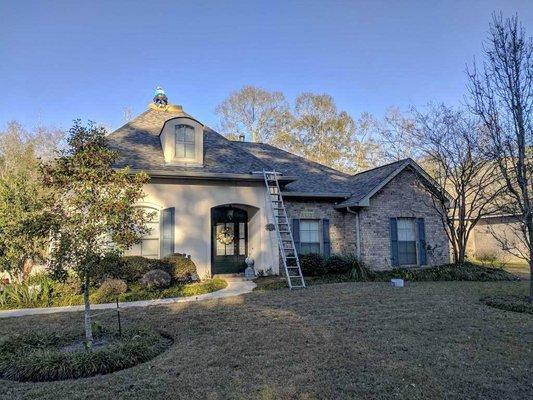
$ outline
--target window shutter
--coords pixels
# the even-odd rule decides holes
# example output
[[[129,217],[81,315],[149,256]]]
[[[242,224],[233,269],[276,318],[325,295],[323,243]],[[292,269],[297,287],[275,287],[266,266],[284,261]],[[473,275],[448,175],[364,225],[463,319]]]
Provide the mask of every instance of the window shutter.
[[[395,218],[390,218],[390,229],[391,251],[391,262],[393,267],[398,266],[399,266],[398,245],[398,240],[397,219]]]
[[[426,243],[425,232],[425,222],[423,218],[418,218],[417,220],[418,232],[418,257],[419,265],[427,265]]]
[[[323,254],[325,257],[329,257],[331,253],[330,231],[330,223],[329,219],[323,219],[322,222],[322,228],[323,250]]]
[[[292,232],[295,248],[297,253],[299,254],[300,252],[300,220],[298,219],[293,219],[292,222]]]
[[[166,256],[174,253],[174,241],[175,219],[175,207],[162,209],[161,214],[160,223],[161,225],[160,232],[160,259]]]

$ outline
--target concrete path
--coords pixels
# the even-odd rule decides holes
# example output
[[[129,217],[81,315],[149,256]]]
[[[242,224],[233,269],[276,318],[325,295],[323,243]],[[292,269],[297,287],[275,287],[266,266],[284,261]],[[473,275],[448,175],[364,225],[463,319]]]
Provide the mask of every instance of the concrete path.
[[[196,296],[148,300],[119,303],[120,308],[143,307],[158,305],[164,305],[185,302],[190,302],[230,297],[240,295],[251,292],[257,285],[253,282],[237,277],[224,277],[228,284],[226,288],[213,292]],[[84,305],[77,305],[75,306],[19,309],[0,311],[0,318],[19,317],[23,316],[69,312],[78,312],[83,311]],[[97,304],[91,305],[91,310],[95,310],[116,309],[116,303],[106,303],[104,304]]]

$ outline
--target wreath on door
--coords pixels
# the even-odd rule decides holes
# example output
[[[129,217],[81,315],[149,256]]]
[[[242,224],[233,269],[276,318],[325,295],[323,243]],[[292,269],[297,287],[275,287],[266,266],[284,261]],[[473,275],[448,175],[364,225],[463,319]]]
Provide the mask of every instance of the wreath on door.
[[[225,228],[219,231],[216,235],[216,237],[217,241],[221,243],[221,244],[228,245],[234,242],[234,238],[233,234],[228,227],[225,227]]]

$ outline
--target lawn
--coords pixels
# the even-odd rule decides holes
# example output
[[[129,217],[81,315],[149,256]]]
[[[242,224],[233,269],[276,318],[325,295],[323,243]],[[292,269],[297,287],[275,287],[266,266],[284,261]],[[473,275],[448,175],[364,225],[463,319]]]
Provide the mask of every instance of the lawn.
[[[417,399],[524,399],[533,397],[531,374],[533,355],[533,319],[531,315],[502,311],[479,303],[479,297],[496,293],[527,293],[527,282],[415,282],[402,289],[395,289],[382,282],[351,282],[310,286],[304,290],[290,292],[286,289],[256,291],[245,296],[200,302],[124,310],[124,326],[146,325],[171,333],[175,342],[169,350],[144,364],[108,375],[77,380],[35,384],[0,381],[0,399],[105,399],[110,398],[145,399],[334,399],[338,398]],[[81,315],[69,313],[0,320],[0,336],[31,330],[61,330],[67,325],[83,323]],[[112,314],[101,317],[103,324],[113,324],[116,318]]]
[[[524,262],[495,262],[493,266],[497,268],[501,268],[511,273],[515,274],[524,278],[529,278],[530,270],[529,265]],[[483,263],[479,261],[473,260],[473,263],[484,266],[489,265],[490,267],[490,263]]]

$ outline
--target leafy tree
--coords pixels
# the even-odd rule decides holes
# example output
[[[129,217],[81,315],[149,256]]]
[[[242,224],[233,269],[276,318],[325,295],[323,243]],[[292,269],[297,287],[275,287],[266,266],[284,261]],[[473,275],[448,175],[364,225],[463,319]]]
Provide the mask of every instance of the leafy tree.
[[[42,166],[46,186],[54,190],[55,200],[48,210],[56,222],[51,228],[52,246],[50,253],[51,267],[56,276],[60,277],[71,271],[78,276],[83,284],[83,293],[85,308],[85,332],[88,346],[92,346],[92,334],[89,295],[89,282],[93,269],[112,251],[122,251],[138,241],[141,235],[146,232],[146,221],[151,217],[135,206],[136,202],[144,197],[142,186],[149,179],[145,173],[132,175],[128,168],[114,170],[113,165],[117,155],[106,147],[105,129],[90,123],[84,127],[78,119],[71,128],[68,140],[68,150],[55,160]]]
[[[21,280],[28,276],[35,262],[43,261],[48,243],[48,231],[51,221],[45,209],[46,203],[50,197],[49,191],[44,188],[39,169],[39,158],[47,159],[51,158],[61,143],[63,135],[61,131],[40,127],[31,132],[26,130],[16,122],[12,122],[7,125],[6,129],[0,132],[0,269],[9,273],[12,279]]]
[[[231,93],[229,97],[216,107],[215,113],[221,117],[221,131],[229,138],[235,140],[241,135],[249,137],[252,142],[276,143],[278,135],[283,133],[290,119],[289,109],[283,93],[279,92],[270,92],[264,89],[252,86],[245,86],[238,91]]]
[[[481,68],[475,65],[468,71],[470,97],[469,105],[472,112],[482,120],[489,137],[487,151],[487,156],[495,160],[506,189],[506,202],[502,204],[504,213],[512,214],[520,217],[519,232],[528,251],[523,255],[530,265],[530,301],[533,301],[533,195],[532,191],[533,167],[533,38],[525,33],[516,16],[505,19],[501,15],[494,15],[490,28],[489,39],[484,49],[485,60]]]
[[[295,101],[292,129],[295,144],[294,146],[298,153],[311,160],[335,168],[347,171],[353,166],[353,145],[356,140],[356,124],[352,117],[345,111],[338,111],[334,100],[330,95],[324,94],[302,93]]]

